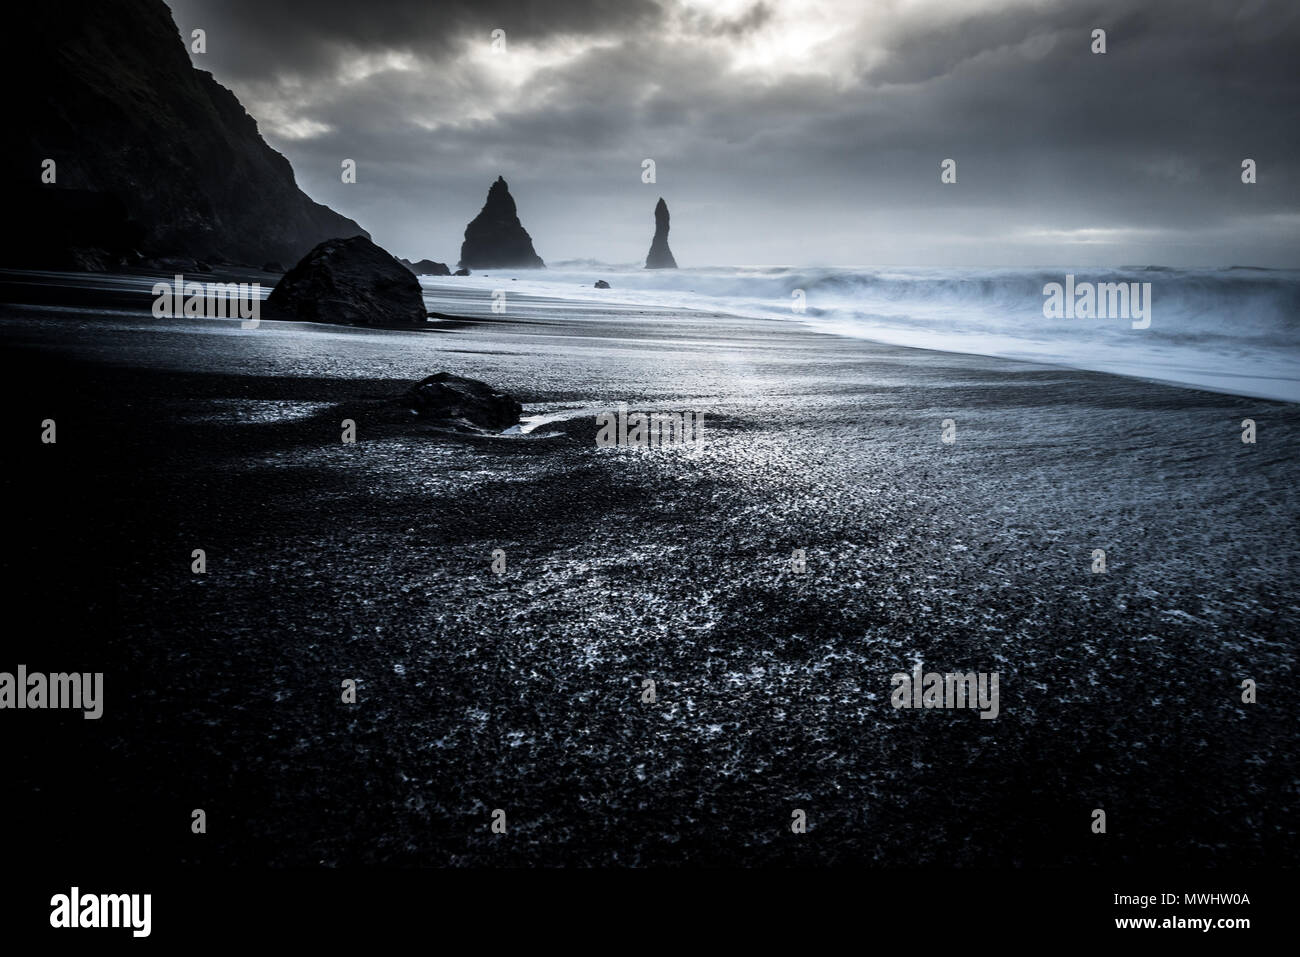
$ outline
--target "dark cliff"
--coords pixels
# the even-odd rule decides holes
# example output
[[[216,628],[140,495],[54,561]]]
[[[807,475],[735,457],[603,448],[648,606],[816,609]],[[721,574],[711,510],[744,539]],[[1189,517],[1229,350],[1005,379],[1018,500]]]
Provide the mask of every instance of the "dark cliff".
[[[105,268],[137,250],[147,256],[178,256],[259,264],[267,260],[296,261],[323,239],[368,234],[354,222],[313,201],[298,188],[289,161],[267,145],[236,97],[206,72],[195,69],[168,8],[159,0],[98,0],[94,3],[51,0],[15,12],[2,51],[11,81],[5,85],[12,142],[0,162],[10,219],[0,244],[0,264]],[[41,184],[42,161],[56,161],[56,184]]]

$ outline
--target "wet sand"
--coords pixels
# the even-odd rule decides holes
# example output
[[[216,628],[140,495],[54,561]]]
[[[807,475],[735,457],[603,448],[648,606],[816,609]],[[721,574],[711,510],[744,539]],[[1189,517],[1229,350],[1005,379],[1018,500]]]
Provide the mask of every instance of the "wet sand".
[[[142,863],[317,865],[810,864],[1055,866],[1069,864],[1247,865],[1292,862],[1296,855],[1295,616],[1299,602],[1296,406],[1008,361],[898,348],[813,333],[797,323],[514,299],[505,317],[449,282],[430,289],[429,309],[474,320],[407,333],[266,322],[247,332],[235,322],[153,319],[133,294],[44,292],[44,305],[0,305],[8,434],[6,580],[36,617],[10,641],[4,668],[105,671],[105,717],[13,712],[15,816],[31,824],[23,840],[85,860],[125,854]],[[369,414],[372,403],[442,369],[493,383],[548,420],[528,436],[455,436]],[[999,672],[1001,714],[892,708],[890,676],[920,663],[926,671]],[[708,428],[700,449],[596,449],[594,412],[624,401],[634,410],[702,411]],[[201,843],[188,832],[193,807],[210,819]],[[39,444],[43,418],[57,419],[58,444]],[[1258,681],[1259,703],[1241,703],[1242,678]],[[340,441],[344,413],[357,421],[357,444]],[[1108,834],[1091,834],[1092,809],[1107,810]],[[1258,444],[1241,443],[1241,419],[1257,421]],[[808,834],[790,833],[792,810],[807,811]],[[193,548],[206,550],[207,574],[190,573]],[[341,703],[342,680],[357,680],[357,704]],[[508,834],[489,830],[495,808],[506,810]],[[1093,549],[1105,549],[1108,572],[1092,573]],[[942,420],[955,421],[955,443],[940,442]],[[492,573],[493,549],[505,551],[506,574]],[[806,572],[791,569],[793,550],[806,550]]]

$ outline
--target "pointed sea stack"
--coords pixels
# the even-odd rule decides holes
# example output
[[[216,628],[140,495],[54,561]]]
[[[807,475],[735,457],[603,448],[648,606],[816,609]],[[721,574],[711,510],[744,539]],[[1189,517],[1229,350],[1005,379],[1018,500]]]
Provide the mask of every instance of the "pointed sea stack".
[[[668,209],[665,202],[661,196],[655,208],[655,216],[656,228],[645,266],[646,269],[667,268],[678,268],[667,242],[670,218]]]
[[[534,251],[529,234],[524,229],[517,215],[516,205],[503,178],[499,176],[489,190],[486,202],[478,216],[467,225],[461,253],[460,267],[473,269],[496,268],[545,268],[544,263]]]

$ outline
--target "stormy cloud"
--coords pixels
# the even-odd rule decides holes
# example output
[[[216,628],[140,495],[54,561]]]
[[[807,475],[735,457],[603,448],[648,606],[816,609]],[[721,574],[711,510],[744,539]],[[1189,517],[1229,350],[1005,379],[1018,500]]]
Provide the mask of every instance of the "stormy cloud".
[[[628,263],[644,255],[659,195],[672,206],[674,251],[682,265],[747,264],[1095,265],[1128,264],[1295,266],[1300,246],[1300,188],[1297,177],[1300,14],[1290,2],[1195,0],[1049,2],[944,0],[864,2],[496,2],[171,0],[180,33],[205,29],[208,49],[190,58],[236,92],[271,144],[288,156],[308,193],[359,222],[396,255],[454,261],[463,230],[498,173],[506,177],[539,253],[549,263],[578,257]],[[357,160],[357,183],[340,183],[340,162]],[[940,183],[940,163],[957,160],[957,183]],[[1258,163],[1258,183],[1241,183],[1241,162]],[[640,180],[645,158],[656,160],[657,183]],[[1095,29],[1106,30],[1106,53],[1091,52]]]

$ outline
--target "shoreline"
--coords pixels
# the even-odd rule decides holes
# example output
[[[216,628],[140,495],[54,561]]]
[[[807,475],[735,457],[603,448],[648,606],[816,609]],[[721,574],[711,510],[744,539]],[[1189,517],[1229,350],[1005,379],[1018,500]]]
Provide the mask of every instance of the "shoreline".
[[[355,329],[365,332],[447,332],[475,323],[524,325],[552,320],[569,311],[624,317],[691,317],[700,322],[709,320],[756,324],[791,323],[808,334],[866,343],[873,346],[1020,364],[1037,368],[1050,368],[1115,377],[1166,387],[1292,406],[1300,405],[1299,401],[1241,387],[1242,377],[1234,374],[1235,387],[1181,381],[1150,373],[1130,372],[1032,357],[1020,357],[891,342],[827,328],[815,318],[788,316],[755,317],[700,307],[671,307],[623,302],[606,303],[587,297],[521,295],[511,298],[510,315],[494,314],[486,288],[437,277],[419,276],[421,288],[430,314],[428,327],[418,328],[382,326],[362,327],[271,318],[264,318],[260,322],[338,330]],[[114,282],[127,277],[142,283],[172,279],[141,267],[108,273],[73,273],[31,270],[0,269],[0,308],[15,308],[113,302],[136,308],[140,300]],[[214,272],[197,274],[204,282],[262,282],[263,302],[281,275],[254,270],[214,267]],[[13,301],[22,295],[37,301],[25,303]],[[45,296],[33,295],[32,288],[46,290]],[[473,280],[493,277],[474,275]],[[186,320],[220,322],[213,319]],[[518,277],[497,277],[503,281]],[[565,321],[578,324],[566,315]]]

